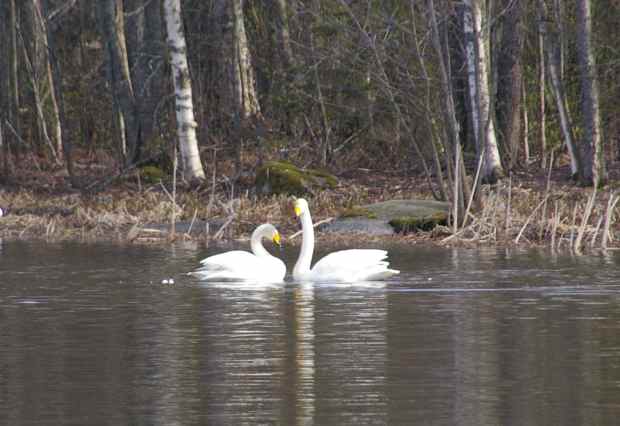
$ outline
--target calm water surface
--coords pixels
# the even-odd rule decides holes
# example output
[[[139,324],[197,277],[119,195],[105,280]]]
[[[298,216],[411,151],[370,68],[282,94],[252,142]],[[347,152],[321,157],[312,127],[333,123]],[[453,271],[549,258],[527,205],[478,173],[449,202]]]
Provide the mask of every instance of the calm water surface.
[[[265,424],[298,425],[617,425],[620,417],[620,257],[554,257],[545,252],[392,247],[390,260],[402,275],[386,283],[347,286],[288,283],[284,286],[262,287],[205,284],[185,275],[203,257],[223,248],[206,250],[194,247],[152,247],[4,242],[0,247],[0,425],[246,425]],[[283,253],[290,268],[297,253],[292,250]],[[174,286],[162,284],[166,278],[175,278]]]

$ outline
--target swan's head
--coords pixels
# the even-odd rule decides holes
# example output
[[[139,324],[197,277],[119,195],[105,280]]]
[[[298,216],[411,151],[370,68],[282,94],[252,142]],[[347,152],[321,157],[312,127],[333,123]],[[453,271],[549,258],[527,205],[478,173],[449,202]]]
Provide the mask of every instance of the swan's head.
[[[253,233],[262,238],[268,238],[275,244],[279,246],[281,245],[281,238],[280,234],[274,226],[270,224],[263,224],[256,228],[255,232]]]
[[[298,218],[299,217],[303,214],[308,212],[309,208],[308,204],[306,200],[302,198],[296,198],[294,202],[294,208],[295,214]]]

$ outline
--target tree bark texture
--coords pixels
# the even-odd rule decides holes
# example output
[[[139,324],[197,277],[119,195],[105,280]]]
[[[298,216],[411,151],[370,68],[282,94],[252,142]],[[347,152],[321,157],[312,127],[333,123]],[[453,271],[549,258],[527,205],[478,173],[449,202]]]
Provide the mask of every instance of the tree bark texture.
[[[546,82],[545,63],[546,65],[544,46],[544,39],[543,34],[541,31],[541,25],[539,25],[538,38],[538,92],[539,96],[538,113],[538,123],[541,152],[541,166],[544,170],[546,167],[547,147],[546,136],[546,97],[545,92]]]
[[[429,17],[429,22],[433,47],[437,55],[439,71],[441,78],[440,84],[441,86],[442,111],[446,122],[447,133],[449,142],[448,146],[454,153],[456,158],[462,158],[461,152],[460,127],[456,115],[455,105],[449,77],[449,71],[444,59],[444,49],[442,46],[440,34],[433,0],[427,0],[427,10]],[[453,193],[453,200],[457,200],[459,204],[461,213],[464,211],[464,204],[463,200],[468,199],[471,192],[469,186],[465,180],[466,176],[462,161],[456,161],[453,168],[455,177],[454,186],[460,193]]]
[[[596,61],[593,53],[592,38],[592,27],[591,4],[590,0],[577,0],[577,45],[581,84],[581,104],[584,128],[584,134],[582,144],[582,176],[587,181],[592,181],[596,188],[605,183],[606,179],[605,161],[601,133],[601,119],[600,115],[598,82],[596,72]]]
[[[462,7],[461,10],[465,49],[467,76],[467,81],[469,104],[469,114],[477,156],[481,155],[482,150],[480,144],[480,134],[479,129],[481,120],[479,116],[478,99],[478,81],[476,67],[476,38],[471,8],[466,7]]]
[[[554,22],[549,20],[549,16],[545,0],[538,0],[539,24],[539,30],[543,37],[543,47],[545,54],[545,60],[552,91],[557,107],[560,121],[560,125],[566,146],[568,150],[571,162],[571,174],[576,178],[581,180],[581,159],[576,147],[573,127],[568,110],[567,102],[563,82],[561,78],[559,49],[556,26]]]
[[[243,12],[243,0],[231,0],[233,13],[236,68],[235,76],[238,80],[239,89],[238,100],[241,106],[241,118],[245,120],[252,117],[260,117],[261,113],[256,86],[256,80],[245,27],[245,22]]]
[[[500,159],[493,116],[491,109],[491,89],[489,60],[490,56],[489,46],[490,40],[490,31],[486,9],[483,4],[484,0],[464,0],[465,7],[471,10],[473,21],[476,46],[476,57],[477,95],[476,101],[480,119],[478,127],[483,148],[483,161],[481,177],[484,182],[494,183],[503,176],[503,170]]]
[[[123,139],[126,143],[126,153],[121,150],[126,166],[135,162],[140,142],[140,127],[137,115],[135,96],[130,75],[124,26],[123,9],[123,0],[97,0],[98,17],[105,46],[108,75],[109,83],[112,89],[113,102],[121,118],[119,125],[121,146]]]
[[[131,78],[136,104],[136,112],[141,134],[141,140],[136,153],[137,158],[141,158],[142,145],[147,146],[151,140],[157,136],[156,126],[157,120],[155,116],[158,103],[163,95],[164,57],[161,50],[164,40],[160,2],[153,0],[126,0],[125,6],[128,11],[126,15],[126,39]]]
[[[41,0],[41,12],[47,33],[47,47],[51,70],[52,78],[53,88],[58,105],[59,121],[61,128],[63,151],[67,170],[72,186],[76,188],[80,186],[76,178],[73,170],[72,147],[70,142],[67,138],[66,123],[62,82],[62,73],[55,49],[54,36],[52,27],[49,22],[50,0]]]
[[[498,58],[498,80],[496,102],[496,107],[499,133],[502,137],[505,146],[510,153],[510,166],[511,170],[517,163],[519,150],[522,141],[521,134],[521,112],[523,79],[522,56],[525,29],[521,27],[522,9],[522,3],[504,0],[505,11],[503,16],[502,35]]]
[[[180,0],[164,0],[164,11],[167,33],[167,42],[175,94],[177,132],[183,167],[184,178],[189,181],[204,180],[205,175],[200,158],[196,133],[197,124],[194,115],[192,95],[192,90],[187,58],[187,50],[183,27]]]
[[[2,158],[2,171],[1,173],[3,181],[7,179],[9,171],[8,150],[7,138],[5,134],[5,124],[8,119],[8,113],[9,105],[7,93],[8,93],[8,47],[7,26],[3,24],[0,28],[0,147]],[[7,22],[8,11],[5,3],[0,3],[0,22],[3,23]]]
[[[9,98],[8,119],[9,123],[12,128],[11,136],[7,140],[7,154],[12,144],[16,164],[19,164],[19,136],[21,132],[20,117],[19,112],[20,108],[19,87],[19,72],[17,42],[17,28],[18,24],[17,17],[17,10],[15,0],[9,0],[9,16],[8,37],[9,77]]]
[[[274,4],[276,12],[276,32],[280,48],[280,58],[282,70],[287,70],[294,65],[294,59],[291,44],[291,40],[289,27],[288,8],[288,0],[272,0]]]

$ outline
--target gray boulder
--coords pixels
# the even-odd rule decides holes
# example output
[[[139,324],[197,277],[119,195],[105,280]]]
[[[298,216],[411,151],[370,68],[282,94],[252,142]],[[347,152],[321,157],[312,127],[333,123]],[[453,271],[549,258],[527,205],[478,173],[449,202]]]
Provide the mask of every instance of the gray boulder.
[[[365,233],[371,235],[389,235],[395,233],[406,233],[421,230],[428,231],[439,225],[446,225],[449,215],[449,203],[430,200],[390,200],[388,201],[353,207],[342,212],[341,216],[330,223],[323,225],[319,228],[322,232],[358,233]]]

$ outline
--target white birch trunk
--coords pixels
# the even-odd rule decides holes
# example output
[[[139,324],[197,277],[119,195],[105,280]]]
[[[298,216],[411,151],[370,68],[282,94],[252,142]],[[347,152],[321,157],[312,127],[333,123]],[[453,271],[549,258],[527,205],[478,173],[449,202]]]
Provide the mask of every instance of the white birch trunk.
[[[205,175],[200,158],[196,134],[197,125],[194,115],[191,83],[186,52],[186,44],[181,17],[180,0],[164,0],[164,10],[167,32],[167,42],[170,55],[170,61],[175,92],[176,114],[178,139],[183,166],[184,177],[188,180],[205,180]]]
[[[482,171],[482,180],[490,182],[495,182],[503,173],[498,147],[494,122],[493,118],[491,114],[489,76],[489,63],[490,51],[489,53],[490,31],[486,24],[486,18],[484,28],[483,27],[483,8],[481,5],[481,0],[465,0],[464,2],[466,9],[470,9],[473,19],[476,47],[476,72],[478,85],[477,88],[477,100],[479,115],[479,135],[484,144],[484,155]]]
[[[479,156],[482,150],[480,144],[480,135],[479,131],[480,121],[478,105],[478,98],[476,64],[475,36],[472,12],[470,7],[463,8],[463,28],[465,39],[465,48],[467,72],[472,126],[476,150]]]

